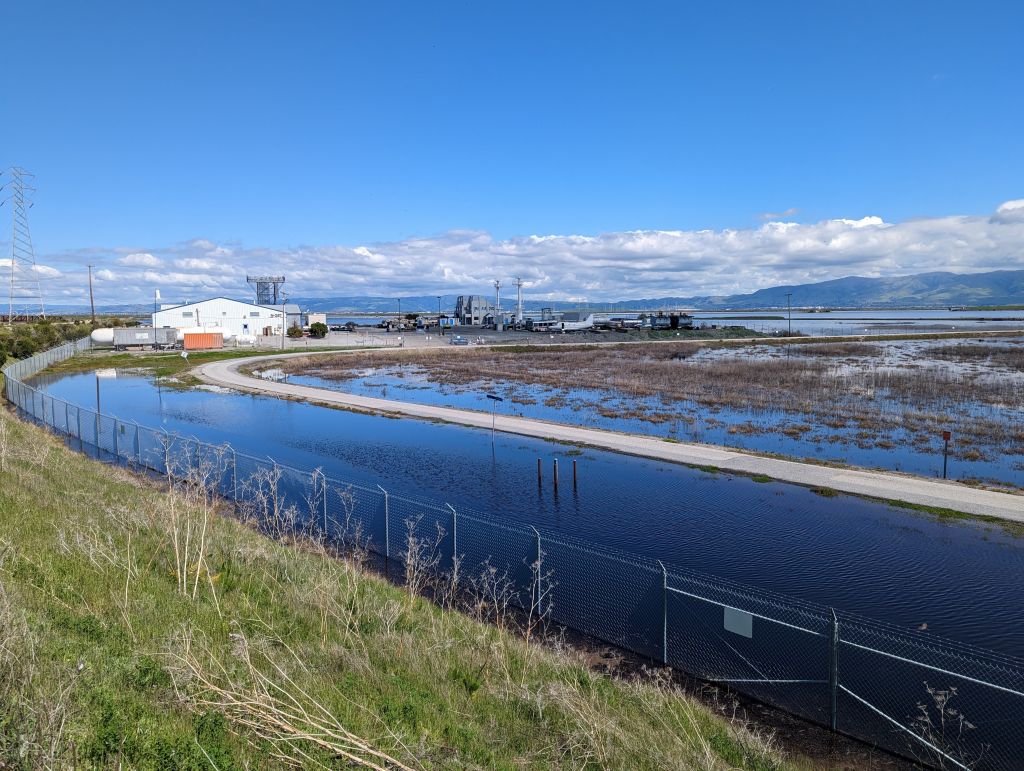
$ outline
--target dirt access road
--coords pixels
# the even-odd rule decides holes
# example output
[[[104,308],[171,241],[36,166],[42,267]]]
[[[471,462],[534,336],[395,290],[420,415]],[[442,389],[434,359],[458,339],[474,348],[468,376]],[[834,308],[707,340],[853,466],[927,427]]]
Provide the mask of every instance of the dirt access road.
[[[494,428],[498,431],[587,446],[670,462],[696,466],[713,466],[720,469],[753,475],[764,475],[777,480],[853,494],[892,500],[1024,523],[1024,495],[978,489],[957,483],[893,473],[829,467],[802,462],[757,456],[714,445],[668,442],[663,439],[581,427],[534,419],[499,415],[494,418]],[[487,413],[360,396],[326,389],[261,379],[243,374],[239,370],[247,365],[272,361],[267,355],[248,358],[210,362],[197,368],[193,373],[207,383],[235,389],[368,412],[395,414],[486,429],[492,427],[492,415]],[[312,355],[313,351],[283,354],[279,358]]]

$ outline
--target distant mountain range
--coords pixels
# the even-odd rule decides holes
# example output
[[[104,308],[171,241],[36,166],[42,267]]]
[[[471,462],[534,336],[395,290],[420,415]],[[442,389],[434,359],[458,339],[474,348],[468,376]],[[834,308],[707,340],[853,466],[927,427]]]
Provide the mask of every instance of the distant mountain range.
[[[818,283],[767,288],[752,293],[721,296],[674,296],[595,303],[584,303],[542,300],[524,300],[524,309],[531,310],[549,307],[556,310],[585,309],[620,311],[665,308],[694,308],[707,310],[780,308],[787,306],[787,292],[794,307],[947,307],[951,305],[1005,305],[1024,304],[1024,270],[967,274],[936,272],[909,276],[882,278],[847,277]],[[397,298],[367,297],[298,298],[299,304],[312,310],[350,311],[372,313],[397,311]],[[401,297],[402,311],[437,311],[438,296]],[[454,307],[456,295],[441,296],[442,309],[449,310]],[[515,302],[514,295],[501,298],[503,307],[512,308]]]
[[[720,296],[673,296],[592,303],[524,299],[524,308],[531,311],[543,308],[620,311],[668,308],[689,308],[707,310],[743,310],[786,307],[788,293],[793,307],[862,308],[934,307],[992,305],[1024,305],[1024,269],[968,274],[934,272],[909,276],[878,278],[848,277],[816,283],[773,287],[751,293]],[[306,310],[362,313],[393,313],[399,309],[396,297],[336,296],[328,297],[288,298]],[[400,309],[404,312],[437,312],[438,296],[402,296]],[[97,310],[104,313],[145,314],[152,312],[151,304],[98,305]],[[78,306],[49,306],[52,313],[80,313],[88,309]],[[441,295],[441,310],[451,312],[454,307],[457,295]],[[502,307],[513,308],[515,303],[514,295],[502,297]],[[236,294],[239,299],[252,299],[246,292]]]

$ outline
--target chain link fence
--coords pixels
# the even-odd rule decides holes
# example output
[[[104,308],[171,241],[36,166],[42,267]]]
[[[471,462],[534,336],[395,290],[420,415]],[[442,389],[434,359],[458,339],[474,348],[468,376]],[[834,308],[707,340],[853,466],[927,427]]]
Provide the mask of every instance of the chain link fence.
[[[401,496],[327,475],[322,469],[304,470],[115,417],[62,401],[23,382],[30,376],[89,347],[87,338],[5,366],[6,397],[20,412],[101,459],[161,475],[197,481],[227,499],[269,533],[305,533],[337,545],[354,545],[382,560],[391,574],[412,584],[427,574],[443,576],[452,587],[473,593],[496,614],[515,607],[527,618],[544,619],[644,656],[921,763],[943,769],[1014,769],[1024,763],[1024,661],[795,599],[580,541],[566,535],[497,519],[477,511]]]

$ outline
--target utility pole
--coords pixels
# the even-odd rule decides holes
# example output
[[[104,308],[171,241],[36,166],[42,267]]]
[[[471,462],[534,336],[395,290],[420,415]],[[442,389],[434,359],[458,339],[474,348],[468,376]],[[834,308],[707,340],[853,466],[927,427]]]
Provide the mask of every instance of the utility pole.
[[[501,328],[500,290],[501,284],[500,280],[496,279],[494,285],[496,294],[495,311],[495,325],[497,331]]]
[[[92,271],[93,265],[89,264],[88,267],[88,274],[89,290],[91,314],[91,321],[93,326],[95,326],[96,322],[92,277]]]
[[[397,298],[398,308],[397,327],[399,332],[401,332],[402,328],[401,300],[401,298]]]
[[[792,319],[791,298],[792,292],[786,292],[787,299],[788,319],[788,332],[787,336],[790,337],[792,336]]]

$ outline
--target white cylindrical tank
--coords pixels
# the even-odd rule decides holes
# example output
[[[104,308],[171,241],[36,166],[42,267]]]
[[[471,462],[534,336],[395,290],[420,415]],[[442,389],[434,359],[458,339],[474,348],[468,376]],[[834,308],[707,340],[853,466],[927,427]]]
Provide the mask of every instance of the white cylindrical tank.
[[[93,330],[90,336],[93,343],[104,345],[109,345],[113,344],[113,328],[98,328]]]
[[[201,327],[189,327],[185,328],[178,328],[176,338],[178,342],[183,342],[185,334],[200,333],[206,332],[207,330]]]
[[[231,331],[225,328],[219,326],[201,327],[197,326],[195,327],[181,328],[177,330],[177,341],[182,342],[186,333],[190,334],[195,333],[204,333],[221,334],[225,341],[234,339],[236,335]]]

